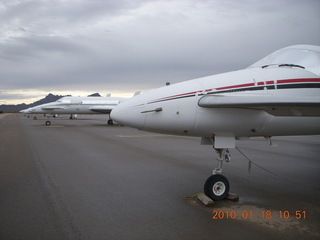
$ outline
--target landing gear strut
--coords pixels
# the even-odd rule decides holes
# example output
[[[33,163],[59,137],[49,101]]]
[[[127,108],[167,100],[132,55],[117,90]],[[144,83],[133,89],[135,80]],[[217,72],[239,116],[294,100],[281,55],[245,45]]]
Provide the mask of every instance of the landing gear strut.
[[[227,197],[227,196],[229,192],[229,183],[227,179],[227,178],[222,175],[221,176],[222,170],[222,162],[224,161],[229,162],[231,158],[230,154],[228,149],[215,149],[218,155],[218,168],[213,169],[213,175],[208,178],[205,183],[204,187],[204,191],[207,196],[214,200],[221,200]]]

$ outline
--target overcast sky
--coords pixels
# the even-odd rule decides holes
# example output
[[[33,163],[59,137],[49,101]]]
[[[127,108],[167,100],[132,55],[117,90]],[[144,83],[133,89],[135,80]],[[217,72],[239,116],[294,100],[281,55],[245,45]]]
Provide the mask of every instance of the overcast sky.
[[[320,45],[320,0],[270,0],[266,1],[254,0],[99,0],[0,0],[0,104],[30,103],[43,97],[49,93],[58,94],[85,95],[96,92],[103,95],[111,92],[113,96],[131,95],[138,90],[146,90],[163,86],[168,81],[174,83],[199,77],[245,68],[271,52],[290,45],[301,44]]]

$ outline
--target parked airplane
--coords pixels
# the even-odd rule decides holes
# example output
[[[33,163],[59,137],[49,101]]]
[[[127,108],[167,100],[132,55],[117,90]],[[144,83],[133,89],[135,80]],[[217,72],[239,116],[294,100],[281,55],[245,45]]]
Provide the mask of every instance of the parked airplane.
[[[54,102],[43,104],[20,111],[26,114],[43,114],[47,115],[47,114],[51,115],[55,117],[58,114],[71,114],[70,118],[72,119],[77,117],[77,114],[110,114],[111,110],[117,105],[121,102],[127,98],[111,97],[71,97],[67,96],[69,97],[64,97]],[[52,124],[48,119],[45,124],[48,126]],[[113,122],[111,118],[108,120],[108,124],[112,124]],[[35,115],[33,119],[37,119]]]
[[[229,148],[235,148],[236,139],[263,136],[271,143],[271,136],[308,135],[316,135],[320,133],[320,46],[304,45],[295,45],[277,51],[257,62],[246,69],[192,80],[170,85],[144,93],[120,104],[111,111],[111,118],[122,124],[140,129],[154,132],[202,137],[201,144],[212,144],[218,155],[218,168],[213,169],[213,175],[208,178],[204,186],[205,194],[216,201],[227,197],[229,189],[229,182],[222,174],[222,162],[230,160]]]

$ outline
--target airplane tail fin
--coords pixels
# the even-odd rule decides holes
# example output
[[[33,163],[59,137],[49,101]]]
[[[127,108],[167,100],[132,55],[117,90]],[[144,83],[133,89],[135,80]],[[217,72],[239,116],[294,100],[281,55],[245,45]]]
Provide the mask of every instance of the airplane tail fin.
[[[133,96],[136,96],[141,94],[141,91],[136,91]]]

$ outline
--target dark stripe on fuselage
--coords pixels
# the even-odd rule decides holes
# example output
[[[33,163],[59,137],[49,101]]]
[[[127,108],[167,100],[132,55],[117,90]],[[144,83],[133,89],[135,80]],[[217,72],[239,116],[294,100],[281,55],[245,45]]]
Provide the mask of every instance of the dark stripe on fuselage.
[[[277,85],[277,89],[282,89],[299,88],[320,88],[320,83],[301,83],[297,84],[287,84]]]
[[[151,101],[153,102],[148,102],[148,104],[160,102],[179,99],[185,98],[192,97],[196,96],[196,94],[191,94],[193,95],[183,95],[178,97],[166,98],[161,100]]]

